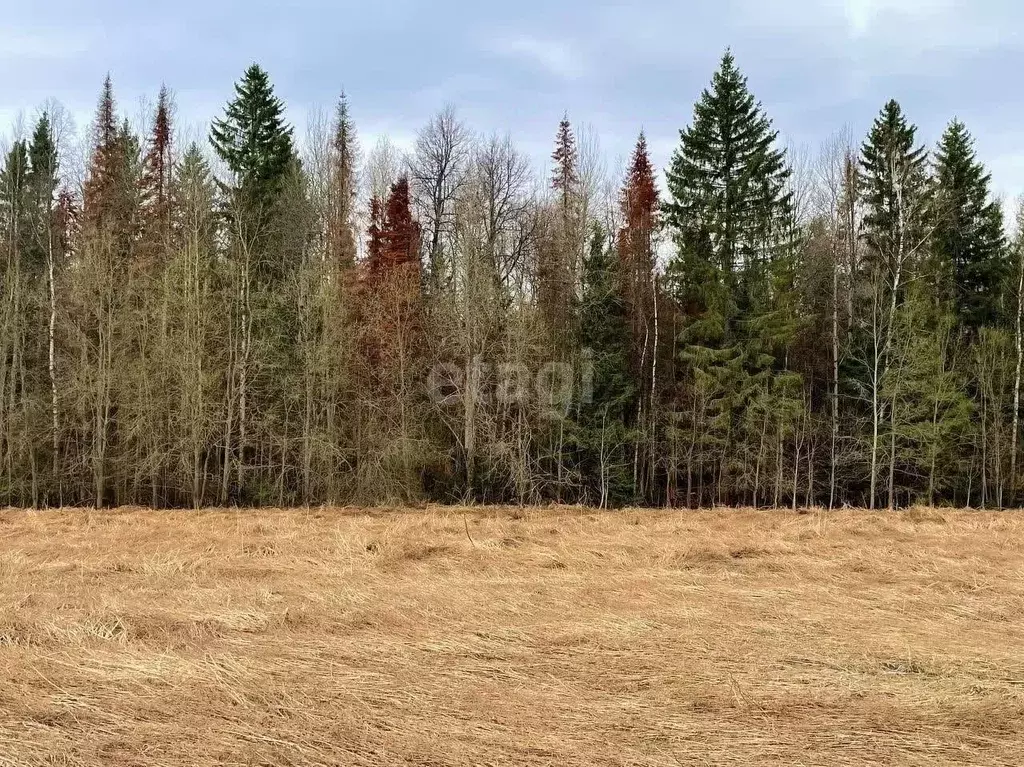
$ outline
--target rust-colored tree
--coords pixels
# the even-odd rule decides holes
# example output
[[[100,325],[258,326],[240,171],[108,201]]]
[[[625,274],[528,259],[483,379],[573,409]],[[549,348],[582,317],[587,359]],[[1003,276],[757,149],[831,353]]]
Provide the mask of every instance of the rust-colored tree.
[[[629,165],[619,201],[623,224],[618,235],[618,249],[621,283],[630,323],[632,339],[631,360],[635,373],[641,378],[647,378],[652,357],[654,305],[655,296],[654,279],[655,256],[654,239],[658,224],[659,198],[652,164],[650,160],[645,135],[640,133]]]
[[[371,208],[367,265],[369,278],[372,283],[380,283],[399,274],[419,278],[419,250],[420,228],[412,215],[408,177],[402,176],[392,185],[386,203],[382,206],[378,199],[371,200]]]
[[[172,152],[171,99],[167,86],[162,86],[158,98],[152,130],[143,162],[142,173],[139,184],[140,188],[140,204],[144,230],[148,234],[166,234],[169,228],[170,210],[170,182],[173,165]]]
[[[101,507],[109,498],[116,502],[123,487],[117,483],[115,462],[122,436],[117,427],[122,392],[132,389],[124,374],[137,355],[132,336],[131,279],[136,242],[138,190],[138,142],[126,124],[118,125],[111,81],[108,75],[103,85],[93,129],[93,144],[83,194],[83,209],[77,246],[78,256],[70,303],[80,333],[75,340],[81,345],[73,356],[81,368],[71,376],[81,382],[82,389],[76,395],[80,431],[88,437],[80,442],[80,462],[92,469],[93,503]]]
[[[118,194],[118,184],[122,181],[121,168],[123,158],[119,140],[119,133],[111,78],[108,74],[104,81],[93,127],[92,151],[83,192],[83,212],[85,220],[88,224],[98,225],[110,215]]]
[[[378,198],[371,200],[368,252],[362,283],[362,299],[357,320],[360,338],[361,369],[357,374],[360,384],[357,402],[358,423],[356,445],[357,495],[380,495],[407,499],[418,494],[417,467],[421,461],[423,387],[424,329],[419,252],[420,227],[411,214],[408,179],[402,176],[392,185],[387,201],[383,206]]]
[[[401,268],[418,273],[420,228],[418,223],[412,218],[409,181],[404,175],[393,186],[386,206],[383,237],[383,259],[386,269],[391,270]]]
[[[636,439],[633,466],[633,482],[644,497],[651,493],[658,458],[657,435],[659,356],[664,356],[662,347],[668,334],[661,332],[658,323],[660,306],[655,273],[656,251],[655,238],[658,226],[659,198],[645,135],[641,131],[629,163],[619,201],[622,223],[618,236],[619,284],[623,295],[630,332],[629,360],[636,393],[635,413],[633,422]]]

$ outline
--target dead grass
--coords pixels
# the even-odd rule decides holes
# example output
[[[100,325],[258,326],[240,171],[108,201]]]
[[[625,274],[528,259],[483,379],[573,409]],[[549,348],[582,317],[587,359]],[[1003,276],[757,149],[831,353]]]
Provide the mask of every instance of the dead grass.
[[[0,765],[701,765],[1020,765],[1024,754],[1024,516],[922,509],[906,513],[676,512],[435,508],[424,510],[0,512]]]

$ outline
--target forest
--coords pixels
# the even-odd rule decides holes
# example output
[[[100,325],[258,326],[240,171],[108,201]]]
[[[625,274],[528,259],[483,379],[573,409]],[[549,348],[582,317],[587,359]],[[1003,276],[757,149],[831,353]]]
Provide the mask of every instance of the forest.
[[[0,506],[138,505],[172,507],[409,503],[585,504],[595,506],[902,507],[914,503],[1001,508],[1018,504],[1024,244],[1004,216],[966,125],[953,119],[934,148],[924,147],[897,100],[883,104],[866,137],[837,133],[809,158],[789,152],[729,51],[697,101],[666,169],[655,169],[642,131],[625,168],[603,169],[590,137],[566,118],[554,128],[550,172],[539,174],[508,135],[478,135],[448,106],[429,119],[406,154],[384,139],[364,152],[348,98],[297,138],[266,70],[249,66],[203,141],[185,142],[176,129],[174,95],[162,87],[144,132],[119,113],[110,77],[102,84],[83,173],[76,174],[62,114],[51,105],[5,144],[0,164]]]

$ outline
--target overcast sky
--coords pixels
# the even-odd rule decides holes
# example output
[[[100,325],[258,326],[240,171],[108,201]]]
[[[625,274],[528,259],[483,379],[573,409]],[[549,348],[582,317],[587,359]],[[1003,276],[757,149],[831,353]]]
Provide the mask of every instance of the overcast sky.
[[[402,145],[438,107],[449,101],[478,132],[508,131],[539,165],[546,161],[558,121],[566,111],[574,123],[592,125],[610,162],[626,157],[641,127],[647,132],[657,166],[662,169],[725,48],[730,45],[753,90],[788,143],[815,149],[831,134],[847,126],[859,141],[886,99],[897,98],[930,146],[954,114],[966,122],[993,174],[996,192],[1012,198],[1024,191],[1024,103],[1017,77],[1024,69],[1024,9],[1012,0],[722,0],[702,2],[636,0],[629,2],[518,0],[495,7],[449,0],[381,0],[356,3],[307,0],[147,3],[136,0],[49,0],[44,4],[7,1],[0,27],[0,122],[11,126],[20,112],[28,119],[47,97],[61,100],[84,128],[91,116],[104,74],[111,73],[122,112],[134,117],[142,97],[153,97],[163,81],[175,91],[180,117],[198,129],[221,110],[242,70],[254,60],[267,68],[299,134],[303,133],[310,108],[331,106],[342,87],[349,93],[353,113],[366,145],[384,131]]]

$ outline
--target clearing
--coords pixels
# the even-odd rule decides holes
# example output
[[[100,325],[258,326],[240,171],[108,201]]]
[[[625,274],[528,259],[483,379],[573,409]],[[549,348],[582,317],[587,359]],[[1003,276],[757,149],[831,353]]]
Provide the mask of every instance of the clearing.
[[[430,508],[416,510],[0,511],[0,765],[664,765],[1020,765],[1024,754],[1024,515],[920,509],[904,512],[617,511]]]

